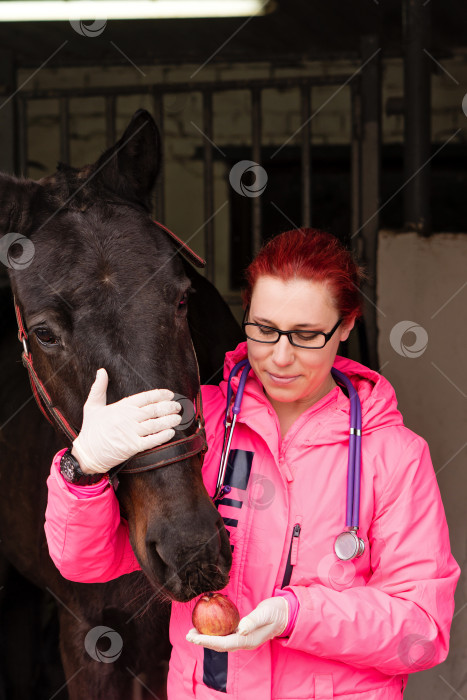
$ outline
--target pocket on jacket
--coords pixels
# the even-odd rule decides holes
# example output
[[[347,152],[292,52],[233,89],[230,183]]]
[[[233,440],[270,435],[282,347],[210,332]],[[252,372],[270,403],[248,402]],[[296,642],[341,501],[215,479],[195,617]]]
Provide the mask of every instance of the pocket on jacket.
[[[333,700],[334,696],[333,689],[333,677],[329,674],[310,674],[309,692],[304,686],[302,693],[298,694],[296,690],[292,691],[294,694],[283,695],[283,692],[279,697],[274,696],[273,700]]]
[[[370,690],[356,693],[353,692],[335,695],[336,700],[401,700],[401,683],[397,677],[386,685],[374,688]]]
[[[332,700],[334,696],[333,689],[333,679],[332,675],[315,675],[315,700]]]

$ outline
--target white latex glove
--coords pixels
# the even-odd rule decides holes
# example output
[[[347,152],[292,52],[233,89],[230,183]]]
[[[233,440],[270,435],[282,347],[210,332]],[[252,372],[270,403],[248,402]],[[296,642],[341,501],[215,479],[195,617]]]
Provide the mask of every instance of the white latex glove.
[[[106,405],[106,394],[108,383],[108,376],[106,370],[102,368],[97,371],[96,378],[83,409],[83,422],[81,431],[73,443],[72,453],[78,461],[82,470],[86,473],[104,473],[140,452],[160,445],[170,440],[175,434],[173,428],[181,422],[180,404],[171,400],[174,396],[172,391],[164,389],[155,389],[130,396],[112,404]]]
[[[283,633],[287,626],[289,615],[289,605],[285,597],[279,596],[263,600],[251,613],[240,620],[236,632],[230,635],[218,636],[202,635],[193,627],[186,636],[187,641],[194,643],[219,652],[230,652],[245,649],[254,649],[269,640]]]

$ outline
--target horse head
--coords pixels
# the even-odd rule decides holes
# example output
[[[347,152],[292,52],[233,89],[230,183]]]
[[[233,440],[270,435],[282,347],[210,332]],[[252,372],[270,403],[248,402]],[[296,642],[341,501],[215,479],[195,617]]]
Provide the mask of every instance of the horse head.
[[[98,367],[105,367],[109,376],[108,403],[154,387],[169,388],[193,403],[199,391],[198,368],[187,322],[187,301],[190,294],[190,280],[171,237],[151,219],[150,202],[160,160],[158,130],[150,114],[140,109],[133,118],[121,139],[94,163],[78,169],[60,163],[54,174],[37,181],[0,175],[0,253],[9,270],[11,286],[27,330],[29,347],[35,370],[54,404],[72,426],[82,426],[82,409]],[[201,475],[202,455],[187,456],[183,455],[167,466],[147,471],[119,474],[117,496],[128,523],[131,543],[143,571],[162,595],[184,602],[203,592],[225,587],[231,563],[231,550],[223,523],[206,490]],[[173,441],[190,436],[198,427],[191,421],[183,421]]]

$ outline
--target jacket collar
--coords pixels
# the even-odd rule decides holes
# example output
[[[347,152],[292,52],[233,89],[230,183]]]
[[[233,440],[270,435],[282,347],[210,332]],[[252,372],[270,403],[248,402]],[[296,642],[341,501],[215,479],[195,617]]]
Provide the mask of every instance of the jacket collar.
[[[403,425],[402,417],[397,408],[397,402],[394,390],[388,380],[373,370],[353,360],[336,355],[333,366],[347,375],[356,387],[361,402],[363,433],[368,433],[389,425]],[[339,387],[334,387],[331,391],[310,407],[298,418],[286,437],[285,443],[297,436],[303,444],[330,444],[347,440],[349,432],[350,408],[350,401]],[[250,370],[245,389],[238,421],[248,423],[254,430],[267,439],[277,438],[278,430],[278,420],[261,384],[252,370]],[[219,386],[226,398],[228,376],[236,363],[247,357],[247,342],[242,342],[232,351],[226,354],[224,369],[224,380]],[[238,387],[239,375],[232,379],[232,389],[235,395]],[[265,409],[271,419],[266,420]],[[307,431],[300,430],[307,423]]]

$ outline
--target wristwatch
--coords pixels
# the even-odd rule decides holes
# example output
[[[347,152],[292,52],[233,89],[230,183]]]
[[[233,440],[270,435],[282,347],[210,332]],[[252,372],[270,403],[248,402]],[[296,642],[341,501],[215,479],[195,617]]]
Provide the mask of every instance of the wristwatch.
[[[67,482],[77,485],[90,485],[99,481],[104,475],[103,473],[91,474],[86,474],[81,469],[79,463],[71,453],[71,448],[68,448],[62,456],[60,460],[60,472]]]

